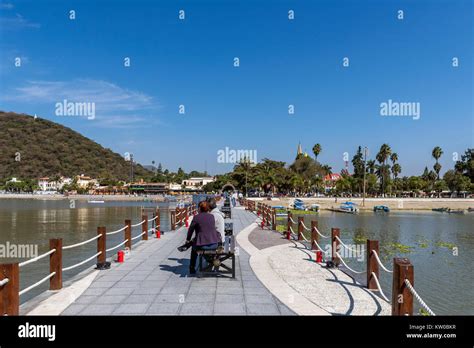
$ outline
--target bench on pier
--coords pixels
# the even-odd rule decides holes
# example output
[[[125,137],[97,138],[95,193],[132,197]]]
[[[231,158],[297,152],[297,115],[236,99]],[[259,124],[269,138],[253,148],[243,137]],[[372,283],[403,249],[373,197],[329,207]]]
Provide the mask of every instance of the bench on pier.
[[[207,276],[217,276],[230,274],[232,278],[235,278],[235,237],[233,234],[233,223],[225,223],[225,243],[219,246],[215,249],[207,250],[197,250],[198,258],[199,258],[197,275],[198,277]],[[231,265],[224,264],[224,261],[231,259]]]

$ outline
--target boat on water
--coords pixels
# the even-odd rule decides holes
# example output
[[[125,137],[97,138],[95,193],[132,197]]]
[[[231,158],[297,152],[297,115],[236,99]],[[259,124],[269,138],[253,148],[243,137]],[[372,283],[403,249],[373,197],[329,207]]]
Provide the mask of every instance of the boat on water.
[[[101,200],[89,200],[88,203],[93,204],[102,204],[106,202],[102,200]]]
[[[382,205],[376,205],[378,206],[374,206],[373,211],[376,212],[390,212],[390,208],[388,206]]]
[[[452,214],[464,214],[464,210],[462,209],[453,209],[445,207],[446,208],[433,208],[432,211],[441,212]],[[469,209],[468,210],[469,212]]]
[[[316,212],[319,212],[320,208],[320,205],[316,204],[311,204],[309,208],[308,209],[308,210]]]
[[[303,201],[300,199],[297,198],[290,202],[289,207],[290,209],[301,210],[307,210],[307,208]]]
[[[433,208],[432,211],[441,212],[446,212],[450,209],[446,207],[442,207],[444,208]]]
[[[359,210],[358,205],[352,202],[343,202],[338,208],[334,208],[330,209],[329,210],[337,212],[347,213],[354,214],[358,213]]]
[[[474,208],[470,207],[466,210],[469,212],[474,212]]]
[[[464,214],[464,210],[460,209],[449,209],[447,212],[450,214]]]

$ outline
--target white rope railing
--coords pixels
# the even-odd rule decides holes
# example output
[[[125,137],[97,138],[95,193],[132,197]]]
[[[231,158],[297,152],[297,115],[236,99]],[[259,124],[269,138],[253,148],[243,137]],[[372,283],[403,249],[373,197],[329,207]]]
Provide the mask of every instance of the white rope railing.
[[[372,252],[374,255],[378,263],[384,271],[385,271],[389,273],[393,273],[393,271],[386,268],[382,263],[376,251],[374,250],[372,250]]]
[[[324,251],[319,244],[318,244],[316,240],[313,240],[313,241],[321,252],[323,252],[327,254],[327,251]]]
[[[307,227],[306,226],[304,223],[304,221],[301,221],[301,223],[303,227],[306,231],[310,231],[311,229]]]
[[[385,295],[382,289],[378,279],[375,273],[373,272],[372,271],[371,275],[374,279],[376,283],[376,284],[381,296],[388,302],[390,302],[390,301]]]
[[[360,274],[366,273],[366,271],[361,271],[363,272],[357,271],[348,266],[344,261],[344,260],[338,252],[334,253],[339,257],[340,260],[346,268],[353,272],[353,273]]]
[[[357,254],[358,253],[360,252],[348,246],[343,242],[342,241],[338,236],[334,237],[339,241],[342,246],[351,251]]]
[[[49,255],[50,255],[56,251],[56,249],[53,249],[41,255],[23,262],[19,263],[19,267],[23,267],[24,266],[37,261]]]
[[[71,245],[65,246],[64,245],[62,249],[65,250],[74,248],[80,246],[84,245],[93,241],[96,240],[101,237],[100,233],[99,235],[93,237],[88,240],[78,243]]]
[[[146,223],[146,219],[145,219],[139,223],[135,224],[132,224],[131,227],[136,227],[142,225],[145,221]]]
[[[428,306],[423,300],[419,294],[416,291],[408,279],[405,279],[404,282],[407,287],[412,294],[417,300],[420,304],[430,315],[435,316],[437,315],[428,307]]]
[[[99,251],[99,252],[87,259],[74,265],[64,268],[62,268],[62,271],[67,271],[73,269],[82,265],[93,259],[98,256],[103,252],[101,251]]]
[[[317,227],[314,227],[316,231],[321,237],[326,238],[330,238],[330,236],[326,236],[321,233],[318,229]]]
[[[115,231],[107,232],[106,235],[112,235],[120,232],[125,230],[128,226],[126,224],[125,226],[120,229],[119,229]]]
[[[57,272],[52,272],[52,273],[42,279],[34,284],[19,292],[19,294],[20,296],[38,286],[55,275],[56,273]]]
[[[142,233],[130,239],[132,240],[132,241],[142,236],[147,233],[149,232],[147,231],[143,231]]]
[[[9,282],[9,278],[5,278],[1,280],[0,283],[0,287],[4,286],[5,285]]]
[[[293,220],[294,219],[290,216],[289,218],[290,220],[293,224],[297,224],[297,222]]]
[[[151,222],[157,219],[158,215],[153,218],[149,219],[148,218],[148,222]]]
[[[292,234],[297,235],[297,232],[296,234],[291,226],[290,227],[290,231]]]
[[[106,248],[106,252],[108,252],[118,248],[123,245],[129,240],[127,239],[117,245],[111,248],[107,249]]]

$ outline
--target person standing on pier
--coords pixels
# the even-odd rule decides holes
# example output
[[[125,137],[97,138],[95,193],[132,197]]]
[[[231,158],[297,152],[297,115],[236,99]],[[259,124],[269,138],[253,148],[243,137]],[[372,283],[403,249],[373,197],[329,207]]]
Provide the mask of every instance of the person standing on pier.
[[[197,250],[209,250],[216,249],[220,241],[220,237],[215,227],[215,222],[214,217],[210,212],[209,202],[203,201],[199,203],[199,212],[193,219],[187,233],[186,243],[192,243],[192,248],[190,260],[190,267],[189,274],[195,274],[196,272]],[[194,233],[195,235],[194,239],[192,239]]]

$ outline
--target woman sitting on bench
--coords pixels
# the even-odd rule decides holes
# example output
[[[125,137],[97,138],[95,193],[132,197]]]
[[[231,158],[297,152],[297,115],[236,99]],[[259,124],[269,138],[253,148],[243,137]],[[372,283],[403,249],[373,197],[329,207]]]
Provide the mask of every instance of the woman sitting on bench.
[[[190,274],[195,274],[196,272],[197,250],[212,250],[217,248],[218,244],[221,240],[221,236],[215,227],[215,220],[213,215],[209,213],[210,209],[209,203],[205,201],[199,202],[199,213],[194,217],[188,230],[186,243],[189,243],[192,239],[192,248],[190,260]],[[196,238],[191,239],[194,233]]]

